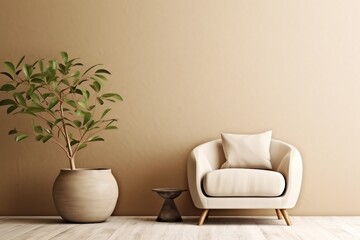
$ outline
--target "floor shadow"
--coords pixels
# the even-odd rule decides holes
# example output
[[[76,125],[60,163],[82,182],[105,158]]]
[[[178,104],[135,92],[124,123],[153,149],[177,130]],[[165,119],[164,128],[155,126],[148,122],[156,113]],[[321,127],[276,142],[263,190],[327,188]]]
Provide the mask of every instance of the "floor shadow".
[[[219,217],[215,216],[217,217],[210,217],[205,221],[204,225],[266,225],[270,226],[277,225],[283,225],[285,224],[283,220],[278,220],[275,218],[264,218],[258,217],[260,218],[250,217]],[[198,218],[196,217],[183,217],[183,222],[165,222],[168,224],[179,224],[194,225],[198,225]],[[134,221],[151,222],[156,222],[156,217],[141,217],[137,218],[134,218]],[[162,222],[157,222],[158,224],[162,224]]]
[[[267,218],[243,217],[217,217],[209,217],[204,223],[204,225],[266,225],[270,226],[277,225],[283,225],[285,224],[283,220],[278,220],[275,218]],[[76,223],[66,222],[59,217],[12,217],[10,218],[5,218],[0,220],[4,221],[14,224],[78,224]],[[198,217],[183,217],[183,222],[164,222],[167,224],[173,224],[198,225]],[[140,222],[145,222],[152,223],[163,224],[163,222],[156,222],[156,216],[152,217],[130,217],[133,221]],[[92,224],[102,224],[100,223],[80,223],[88,225]],[[103,222],[106,223],[107,221]]]
[[[256,218],[250,217],[252,218],[236,217],[223,217],[225,218],[219,217],[209,217],[205,222],[204,224],[209,225],[259,225],[280,225],[284,222],[276,219],[264,218],[258,217],[260,218]]]
[[[53,224],[84,224],[88,225],[95,224],[93,225],[105,223],[107,222],[107,220],[103,222],[84,223],[74,222],[70,222],[64,221],[61,217],[57,217],[55,216],[53,217],[15,217],[0,219],[2,220],[8,222],[6,223],[19,224],[48,224],[46,225]]]

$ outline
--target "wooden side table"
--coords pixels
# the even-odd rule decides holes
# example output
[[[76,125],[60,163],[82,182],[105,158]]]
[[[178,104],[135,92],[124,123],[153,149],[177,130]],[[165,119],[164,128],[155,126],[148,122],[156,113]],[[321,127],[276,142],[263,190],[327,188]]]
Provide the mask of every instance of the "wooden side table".
[[[155,188],[151,190],[155,192],[156,192],[164,199],[165,199],[164,203],[160,211],[156,220],[156,221],[161,222],[181,222],[183,221],[179,212],[175,204],[174,199],[179,196],[182,192],[187,191],[186,189],[168,188]]]

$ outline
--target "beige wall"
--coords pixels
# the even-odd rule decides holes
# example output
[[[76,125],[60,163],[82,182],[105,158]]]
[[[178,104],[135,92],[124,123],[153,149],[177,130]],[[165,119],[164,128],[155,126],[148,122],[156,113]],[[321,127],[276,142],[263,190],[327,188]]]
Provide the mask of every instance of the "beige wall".
[[[360,214],[360,189],[360,139],[360,2],[327,0],[310,1],[177,0],[129,1],[101,0],[55,1],[43,0],[25,1],[1,1],[0,28],[0,60],[16,60],[24,54],[31,60],[40,57],[53,58],[61,50],[66,50],[74,57],[82,57],[89,64],[103,62],[113,74],[107,88],[121,93],[126,100],[113,110],[120,119],[120,131],[105,134],[107,141],[96,145],[79,155],[78,167],[111,167],[119,183],[120,196],[115,215],[156,215],[162,203],[161,199],[150,190],[155,187],[187,187],[186,174],[186,161],[190,150],[199,143],[219,137],[220,132],[253,133],[273,129],[273,137],[293,144],[299,148],[304,160],[304,178],[302,191],[297,207],[290,213],[298,215],[345,215]],[[56,215],[51,196],[52,184],[60,169],[68,164],[61,151],[51,144],[42,145],[32,140],[17,144],[7,135],[7,131],[16,125],[29,125],[25,117],[7,117],[1,108],[0,119],[0,215]],[[176,200],[183,215],[193,215],[198,213],[192,205],[188,192]],[[217,214],[274,214],[270,211],[225,211]]]

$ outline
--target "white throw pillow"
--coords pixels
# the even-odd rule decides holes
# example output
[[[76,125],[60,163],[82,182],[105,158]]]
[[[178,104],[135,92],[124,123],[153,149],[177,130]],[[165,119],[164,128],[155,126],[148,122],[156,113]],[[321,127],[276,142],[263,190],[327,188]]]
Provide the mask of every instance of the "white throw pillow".
[[[226,162],[222,166],[221,168],[244,168],[267,169],[272,169],[270,158],[270,145],[271,141],[272,131],[268,131],[263,133],[250,135],[231,134],[221,133],[222,144],[224,152],[226,158]]]

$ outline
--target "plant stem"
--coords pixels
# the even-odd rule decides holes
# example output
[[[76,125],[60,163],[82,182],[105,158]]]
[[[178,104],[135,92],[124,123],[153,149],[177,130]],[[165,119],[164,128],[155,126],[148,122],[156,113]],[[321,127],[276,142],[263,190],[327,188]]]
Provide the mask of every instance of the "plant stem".
[[[87,129],[81,136],[79,140],[79,143],[78,143],[76,148],[75,149],[73,153],[74,158],[75,156],[78,151],[81,144],[85,142],[86,141],[83,141],[84,138],[87,132]]]
[[[70,158],[70,166],[71,170],[75,170],[76,169],[75,164],[75,157],[74,156]]]
[[[63,103],[64,102],[60,101],[60,112],[62,120],[63,128],[64,130],[66,143],[68,151],[70,158],[69,157],[70,165],[71,170],[75,170],[75,160],[73,154],[71,145],[69,135],[67,131],[67,130],[64,118]]]

